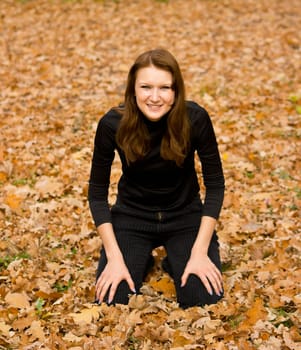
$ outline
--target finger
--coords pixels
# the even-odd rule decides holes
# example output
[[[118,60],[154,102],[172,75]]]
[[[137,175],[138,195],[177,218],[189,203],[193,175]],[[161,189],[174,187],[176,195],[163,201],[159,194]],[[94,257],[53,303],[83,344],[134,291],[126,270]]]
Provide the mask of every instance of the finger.
[[[119,285],[116,285],[112,284],[110,288],[110,290],[108,298],[108,304],[111,304],[113,300],[116,293],[117,287]]]
[[[99,295],[98,299],[100,303],[103,302],[104,299],[111,285],[111,282],[106,282],[99,291]]]
[[[105,283],[105,278],[103,274],[103,272],[98,278],[96,282],[95,287],[97,289]]]
[[[216,275],[217,275],[219,281],[222,282],[223,279],[221,271],[214,265]]]
[[[136,293],[135,285],[131,277],[129,276],[126,280],[130,289],[133,293]]]
[[[181,278],[181,287],[184,287],[186,285],[189,274],[190,273],[186,272],[186,270],[185,270]]]
[[[204,275],[200,276],[199,276],[207,291],[210,295],[213,295],[213,290],[210,283],[209,282],[208,278],[206,277],[208,276],[202,276]]]
[[[217,295],[221,296],[221,283],[217,275],[216,274],[212,274],[214,275],[207,276],[207,278],[209,281],[214,290],[214,291]]]
[[[101,294],[101,292],[105,283],[105,279],[101,276],[100,276],[97,281],[95,287],[95,291],[96,299],[98,299],[100,294]]]
[[[95,284],[95,289],[97,289],[102,288],[100,287],[104,284],[104,280],[100,277],[99,277]]]
[[[97,301],[99,301],[99,297],[101,293],[103,287],[103,283],[98,283],[97,285],[96,283],[95,290],[95,297]]]
[[[220,293],[221,295],[223,292],[223,277],[221,272],[215,265],[215,272],[216,282],[218,290]]]

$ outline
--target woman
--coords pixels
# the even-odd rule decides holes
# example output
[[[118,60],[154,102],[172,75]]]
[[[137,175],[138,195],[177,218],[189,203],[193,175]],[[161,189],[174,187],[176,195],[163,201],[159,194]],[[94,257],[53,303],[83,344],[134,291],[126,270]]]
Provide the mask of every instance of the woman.
[[[179,305],[183,308],[215,303],[222,297],[223,293],[219,247],[215,227],[222,205],[224,193],[224,178],[217,144],[211,121],[206,111],[196,103],[185,101],[184,81],[176,59],[165,49],[156,49],[144,53],[139,56],[129,71],[123,106],[112,109],[101,118],[96,132],[89,186],[89,202],[92,215],[103,244],[97,272],[96,293],[96,302],[119,303],[126,304],[130,294],[139,290],[148,271],[153,249],[159,246],[165,246],[167,256],[164,260],[164,266],[174,280]],[[110,172],[115,150],[119,153],[122,165],[122,175],[119,182],[116,202],[110,210],[107,199],[110,179]],[[202,163],[202,170],[206,191],[203,204],[200,198],[200,189],[195,168],[195,151]]]

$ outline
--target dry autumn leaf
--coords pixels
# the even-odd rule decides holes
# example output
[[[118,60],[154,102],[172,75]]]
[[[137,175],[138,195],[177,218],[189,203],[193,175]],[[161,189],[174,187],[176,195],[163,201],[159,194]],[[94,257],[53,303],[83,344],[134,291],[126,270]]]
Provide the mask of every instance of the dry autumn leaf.
[[[163,277],[158,280],[151,280],[149,283],[150,286],[153,287],[156,292],[163,293],[167,296],[165,297],[174,297],[176,293],[175,291],[175,287],[173,281],[168,277]]]
[[[27,294],[23,292],[21,293],[10,293],[10,292],[6,294],[5,298],[5,302],[11,307],[19,308],[21,309],[25,309],[30,307],[30,300]]]
[[[37,340],[41,341],[41,342],[45,340],[45,337],[44,330],[41,324],[41,321],[35,320],[35,322],[34,320],[28,330],[26,330],[26,333],[30,334],[32,340]]]
[[[97,320],[99,317],[100,308],[97,306],[92,306],[91,308],[87,308],[82,310],[78,313],[71,313],[70,315],[73,319],[75,323],[79,324],[83,322],[86,323],[90,323]]]
[[[0,333],[1,335],[6,337],[7,338],[8,338],[15,333],[13,332],[11,332],[11,326],[6,324],[5,322],[0,322]]]
[[[300,78],[301,0],[218,0],[159,1],[155,0],[71,0],[9,0],[0,2],[1,33],[0,100],[0,349],[66,349],[163,350],[173,349],[240,350],[295,350],[300,348],[301,308],[300,270],[301,242],[300,212],[301,204],[300,151],[301,121],[300,117],[301,91]],[[154,251],[155,265],[141,289],[141,295],[132,296],[128,306],[94,305],[95,276],[101,241],[92,221],[87,201],[88,183],[94,136],[98,121],[107,110],[123,101],[127,72],[135,57],[143,51],[158,46],[166,47],[178,58],[185,79],[187,99],[194,100],[205,107],[211,116],[216,133],[226,178],[226,195],[217,228],[223,265],[225,297],[217,305],[180,309],[176,299],[173,281],[162,271],[161,262],[166,253],[162,246]],[[116,198],[121,170],[120,158],[116,155],[112,168],[109,201],[112,205]],[[196,162],[199,181],[203,191],[200,163]]]

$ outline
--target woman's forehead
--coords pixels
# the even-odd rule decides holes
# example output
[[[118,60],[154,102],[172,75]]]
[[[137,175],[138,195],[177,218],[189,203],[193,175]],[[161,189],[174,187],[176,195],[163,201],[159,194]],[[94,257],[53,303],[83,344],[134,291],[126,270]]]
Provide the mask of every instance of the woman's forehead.
[[[140,68],[137,72],[136,77],[136,81],[143,82],[154,82],[159,83],[157,82],[167,83],[171,83],[173,79],[171,72],[168,71],[154,66],[150,66],[148,67]]]

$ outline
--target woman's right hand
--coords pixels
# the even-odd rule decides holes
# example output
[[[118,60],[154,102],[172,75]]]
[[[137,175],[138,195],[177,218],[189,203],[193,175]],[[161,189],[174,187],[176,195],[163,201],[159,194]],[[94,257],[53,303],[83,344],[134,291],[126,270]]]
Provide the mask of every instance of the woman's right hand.
[[[108,298],[108,305],[113,301],[117,288],[121,281],[125,280],[128,284],[130,289],[133,293],[136,293],[135,286],[127,267],[124,262],[123,257],[118,259],[112,259],[108,260],[107,264],[97,280],[96,285],[96,292],[95,290],[96,299],[99,303],[103,302],[105,296],[109,291]]]

